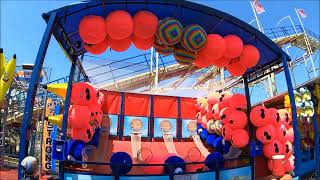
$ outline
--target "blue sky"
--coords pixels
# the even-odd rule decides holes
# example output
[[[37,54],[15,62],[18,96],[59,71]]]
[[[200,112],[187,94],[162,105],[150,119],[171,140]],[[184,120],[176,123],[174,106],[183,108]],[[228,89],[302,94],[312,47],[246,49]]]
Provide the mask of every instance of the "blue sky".
[[[40,15],[43,13],[78,1],[66,1],[62,0],[56,1],[31,1],[5,0],[1,2],[1,35],[0,46],[4,48],[5,54],[9,59],[15,52],[18,58],[17,60],[18,64],[27,63],[34,63],[34,62],[45,27],[46,24]],[[296,0],[275,0],[271,1],[261,0],[261,2],[267,11],[259,16],[260,22],[263,28],[275,27],[279,19],[290,14],[295,24],[300,24],[293,8],[300,8],[304,9],[308,16],[303,21],[306,27],[319,35],[319,10],[320,2],[317,0],[306,0],[302,1]],[[226,12],[246,22],[250,22],[254,17],[248,0],[194,0],[194,2],[206,5]],[[70,64],[53,37],[48,49],[44,66],[52,67],[53,71],[51,79],[56,79],[68,75]],[[120,53],[116,56],[113,57],[117,59],[124,57],[128,57],[131,51],[124,53]],[[285,20],[281,25],[286,26],[290,25],[289,21]],[[256,23],[252,25],[256,27]]]

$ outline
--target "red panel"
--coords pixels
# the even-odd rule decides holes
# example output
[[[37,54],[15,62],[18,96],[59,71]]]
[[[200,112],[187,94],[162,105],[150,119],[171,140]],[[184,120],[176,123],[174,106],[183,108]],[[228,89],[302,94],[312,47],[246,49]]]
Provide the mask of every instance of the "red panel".
[[[103,113],[112,114],[120,114],[121,98],[121,94],[118,92],[112,92],[103,90],[101,91],[104,95],[104,103],[102,109]]]
[[[177,99],[176,97],[162,96],[154,96],[154,117],[172,118],[178,118],[178,112]]]
[[[191,98],[182,98],[180,99],[181,109],[181,118],[184,119],[195,119],[196,113],[195,103],[195,99]]]
[[[137,94],[126,93],[125,96],[125,106],[124,113],[125,115],[134,116],[149,116],[150,114],[150,96],[147,95]]]

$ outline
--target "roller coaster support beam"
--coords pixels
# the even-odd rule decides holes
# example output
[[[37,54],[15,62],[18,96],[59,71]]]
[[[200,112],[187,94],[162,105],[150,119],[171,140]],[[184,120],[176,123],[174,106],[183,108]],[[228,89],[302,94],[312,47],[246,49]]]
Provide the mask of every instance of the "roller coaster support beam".
[[[289,69],[288,64],[288,60],[286,55],[284,54],[283,53],[282,58],[283,68],[284,70],[287,86],[290,102],[292,113],[292,124],[294,132],[294,142],[295,162],[295,175],[299,175],[300,168],[302,161],[302,156],[300,146],[300,135],[298,127],[298,124],[297,111],[294,96],[294,91],[292,83]]]
[[[21,161],[28,155],[28,146],[27,141],[29,141],[29,136],[27,136],[27,132],[30,131],[31,121],[33,112],[34,102],[37,90],[37,88],[41,71],[42,70],[45,57],[52,33],[55,26],[56,18],[56,12],[52,12],[54,13],[51,13],[40,45],[33,69],[33,70],[28,90],[27,97],[25,104],[24,116],[23,119],[22,126],[20,130],[19,156],[18,173],[18,179],[21,179],[23,174],[22,173]]]

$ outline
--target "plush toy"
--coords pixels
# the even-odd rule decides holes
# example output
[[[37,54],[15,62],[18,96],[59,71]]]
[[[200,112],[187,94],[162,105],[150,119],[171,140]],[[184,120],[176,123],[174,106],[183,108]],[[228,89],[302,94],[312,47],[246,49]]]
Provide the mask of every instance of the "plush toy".
[[[285,148],[285,156],[286,160],[287,158],[291,158],[289,157],[291,156],[293,151],[293,147],[291,143],[288,141],[287,141],[284,146]]]
[[[219,118],[219,112],[220,114],[219,108],[219,104],[215,104],[215,106],[214,104],[211,110],[213,117],[214,120],[218,120]]]
[[[257,106],[253,108],[250,113],[250,119],[253,125],[257,127],[259,127],[264,126],[268,124],[270,119],[268,111],[268,109],[263,106]]]
[[[272,156],[276,155],[280,155],[284,154],[284,149],[283,144],[278,140],[276,139],[270,143],[264,145],[263,150],[264,156],[270,159],[272,158]]]
[[[220,112],[223,108],[231,106],[229,105],[229,101],[230,99],[233,95],[232,93],[227,91],[224,91],[220,93],[220,97],[219,101],[218,105],[219,103],[219,110]]]
[[[304,105],[301,110],[301,116],[303,117],[307,117],[308,121],[309,122],[310,122],[309,118],[313,116],[315,111],[314,109],[313,102],[311,101],[306,101],[303,103]]]
[[[196,99],[196,104],[195,102],[196,109],[204,114],[205,113],[205,109],[207,105],[207,103],[208,103],[206,98],[202,97],[200,97]]]
[[[93,136],[95,131],[93,127],[91,125],[87,124],[87,125],[81,128],[71,128],[71,138],[74,140],[80,140],[86,143],[90,141],[91,140]]]
[[[283,109],[279,109],[278,111],[280,118],[281,123],[287,127],[291,125],[292,120],[291,115],[287,110]]]
[[[95,104],[98,102],[97,91],[90,83],[84,82],[79,82],[72,85],[71,99],[70,100],[72,104],[80,105],[84,106],[88,106],[94,104]]]
[[[217,170],[221,168],[223,168],[224,164],[224,160],[223,156],[219,153],[218,152],[214,152],[210,154],[206,157],[205,164],[210,170]]]
[[[220,98],[221,98],[220,94],[217,92],[211,92],[210,94],[209,92],[207,99],[208,99],[208,103],[212,105],[212,106],[218,103],[219,101],[220,103]]]
[[[278,112],[278,110],[274,108],[270,108],[266,111],[269,111],[267,112],[269,115],[269,120],[267,121],[271,122],[269,123],[275,127],[280,127],[281,124],[280,115]]]
[[[202,116],[201,124],[204,129],[207,129],[207,124],[208,122],[206,116]]]
[[[313,93],[317,100],[317,104],[316,113],[319,114],[320,114],[320,84],[315,84],[314,88]]]
[[[201,124],[202,118],[202,113],[200,112],[199,111],[196,115],[196,120],[198,124]]]
[[[231,135],[233,130],[232,129],[230,125],[231,124],[226,124],[224,125],[223,126],[221,131],[222,133],[222,137],[223,135],[224,140],[230,140]]]
[[[91,112],[88,106],[75,105],[71,105],[69,108],[68,115],[68,125],[73,128],[81,129],[82,128],[88,124],[89,124],[91,117]]]
[[[296,90],[294,90],[294,97],[296,105],[297,103],[301,103],[302,101],[302,95]]]
[[[235,109],[244,110],[248,107],[245,106],[247,106],[247,102],[245,101],[247,101],[245,96],[241,94],[235,94],[230,98],[229,103],[230,107],[233,107]]]
[[[232,112],[236,110],[230,107],[225,107],[227,108],[224,108],[220,111],[219,116],[220,119],[222,124],[223,124],[227,123]]]
[[[284,167],[286,172],[290,173],[295,169],[294,162],[295,157],[292,155],[290,157],[285,159],[283,163]]]
[[[257,128],[256,132],[256,136],[258,140],[264,144],[267,144],[273,141],[276,137],[276,131],[274,127],[275,126],[269,125],[265,125],[267,126],[264,126]]]
[[[311,99],[311,92],[305,87],[301,87],[299,90],[299,91],[301,95],[302,100],[305,101],[310,101]]]
[[[247,116],[244,112],[236,110],[234,111],[230,114],[229,118],[230,119],[226,122],[231,125],[229,126],[233,129],[240,129],[244,128],[247,124]]]
[[[272,171],[271,169],[273,175],[279,177],[281,177],[285,175],[285,169],[283,165],[283,160],[284,162],[285,156],[283,155],[275,155],[273,156],[272,157],[272,165],[267,165],[270,166],[271,166]]]
[[[238,148],[242,148],[244,147],[248,144],[249,140],[249,136],[247,132],[243,129],[237,129],[232,132],[230,137],[230,141],[233,147]]]
[[[287,129],[283,124],[278,128],[277,129],[277,136],[279,141],[283,143],[285,143],[288,139],[288,134]]]
[[[209,120],[207,123],[207,131],[211,134],[215,133],[214,125],[215,121],[213,120]]]

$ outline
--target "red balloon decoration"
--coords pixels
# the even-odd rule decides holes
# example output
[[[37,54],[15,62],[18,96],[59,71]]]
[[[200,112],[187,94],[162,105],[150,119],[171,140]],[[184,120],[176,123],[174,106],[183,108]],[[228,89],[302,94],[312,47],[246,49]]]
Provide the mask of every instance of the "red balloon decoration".
[[[266,144],[272,142],[276,137],[276,129],[271,125],[268,125],[260,127],[256,130],[256,135],[257,139],[263,143],[264,144]]]
[[[109,40],[108,38],[104,38],[106,39],[100,43],[96,44],[89,44],[85,43],[84,46],[84,47],[88,52],[92,54],[97,55],[104,53],[107,49],[109,45]]]
[[[128,12],[121,10],[117,10],[110,13],[105,20],[107,31],[107,32],[111,39],[117,40],[121,40],[127,38],[132,35],[133,29],[133,21],[131,16]]]
[[[241,94],[235,94],[230,98],[229,102],[230,106],[236,109],[242,109],[242,110],[246,109],[247,103],[246,98],[247,97]]]
[[[71,105],[69,108],[68,113],[68,124],[73,128],[83,128],[87,123],[88,125],[91,117],[91,112],[88,107],[88,106],[75,105]]]
[[[194,62],[195,65],[200,68],[204,68],[209,66],[209,61],[206,56],[202,54],[198,54]]]
[[[242,39],[235,35],[228,35],[224,37],[226,44],[226,52],[225,56],[231,58],[235,58],[241,55],[241,54],[243,50],[243,44]]]
[[[241,76],[246,72],[247,68],[240,63],[240,59],[238,58],[234,58],[233,60],[232,58],[228,66],[227,65],[227,69],[232,76]]]
[[[150,39],[154,37],[157,31],[158,21],[158,20],[157,16],[152,13],[148,11],[138,11],[133,18],[133,32],[135,36],[141,39]]]
[[[215,60],[212,64],[217,67],[227,67],[231,60],[231,59],[225,56],[223,56],[217,60]]]
[[[90,16],[85,16],[80,22],[78,31],[81,38],[85,43],[92,44],[97,44],[105,40],[107,34],[106,32],[104,20],[102,17],[94,15],[88,15]]]
[[[148,39],[143,39],[137,36],[133,36],[133,43],[136,48],[142,50],[146,50],[150,49],[153,45],[154,41],[154,37],[152,37]]]
[[[278,140],[275,139],[275,140],[270,143],[264,145],[263,148],[263,152],[265,156],[266,157],[270,159],[271,159],[273,155],[283,155],[284,151],[284,147],[282,143]]]
[[[262,106],[257,106],[253,108],[250,113],[250,119],[252,123],[254,126],[259,127],[267,125],[269,121],[269,118],[268,109]]]
[[[206,45],[200,50],[198,54],[201,58],[206,60],[209,66],[209,64],[214,65],[215,61],[221,58],[224,54],[226,50],[226,43],[224,39],[220,35],[216,34],[209,34],[208,37]]]
[[[132,38],[130,37],[120,40],[112,39],[111,38],[109,42],[110,44],[110,48],[115,51],[120,52],[126,51],[130,46],[132,41]]]
[[[243,48],[242,54],[240,56],[240,62],[244,67],[248,68],[253,67],[258,63],[260,56],[260,54],[257,48],[251,45],[245,45]]]
[[[230,141],[233,147],[238,148],[242,148],[246,146],[247,146],[247,145],[249,141],[249,136],[247,132],[243,129],[238,129],[234,131],[233,131],[230,138]]]
[[[230,114],[228,121],[227,120],[228,125],[229,123],[231,127],[233,129],[240,129],[244,128],[247,124],[247,117],[245,113],[241,111],[236,110],[234,111]]]

